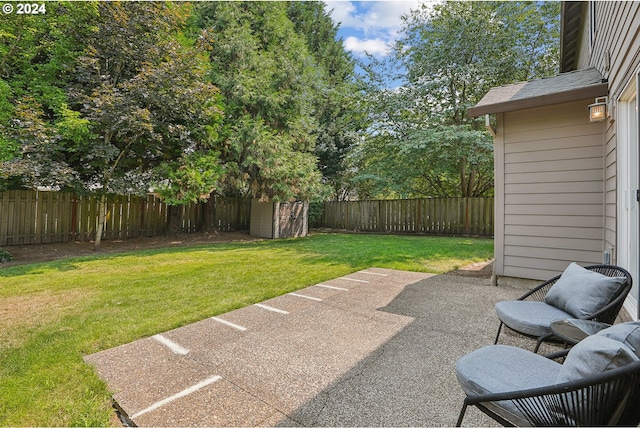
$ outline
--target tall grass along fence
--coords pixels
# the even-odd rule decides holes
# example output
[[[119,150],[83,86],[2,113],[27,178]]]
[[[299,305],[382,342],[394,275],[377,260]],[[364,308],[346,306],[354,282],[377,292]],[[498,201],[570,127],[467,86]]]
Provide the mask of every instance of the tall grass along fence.
[[[99,198],[95,196],[82,196],[64,192],[52,192],[25,190],[13,190],[0,193],[0,246],[90,240],[95,239]],[[178,231],[189,233],[214,229],[224,231],[249,230],[250,200],[213,198],[207,203],[170,207],[154,195],[143,197],[128,195],[111,195],[107,202],[107,219],[103,239],[120,239],[143,236],[151,237],[166,233],[171,226]]]
[[[313,222],[312,227],[322,227],[357,231],[403,233],[423,233],[432,234],[493,236],[494,230],[494,198],[429,198],[427,199],[378,200],[332,202],[325,202],[321,216]]]

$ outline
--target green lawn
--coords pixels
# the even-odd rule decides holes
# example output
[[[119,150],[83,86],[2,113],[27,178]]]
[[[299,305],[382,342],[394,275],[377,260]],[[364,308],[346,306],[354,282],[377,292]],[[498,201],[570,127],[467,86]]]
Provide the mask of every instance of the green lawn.
[[[442,273],[469,263],[490,259],[493,254],[493,241],[488,239],[342,234],[318,234],[306,238],[245,243],[217,244],[86,257],[0,269],[0,426],[109,425],[113,417],[108,390],[90,367],[82,361],[83,356],[174,328],[369,267],[376,267]]]

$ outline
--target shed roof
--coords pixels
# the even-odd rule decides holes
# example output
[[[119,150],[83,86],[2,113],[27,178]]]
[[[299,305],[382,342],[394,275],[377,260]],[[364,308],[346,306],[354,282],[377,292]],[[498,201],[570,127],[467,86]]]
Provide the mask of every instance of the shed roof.
[[[518,83],[492,88],[475,106],[468,109],[469,116],[474,117],[490,114],[548,105],[607,95],[608,91],[608,85],[599,72],[594,67],[560,74],[552,77]]]

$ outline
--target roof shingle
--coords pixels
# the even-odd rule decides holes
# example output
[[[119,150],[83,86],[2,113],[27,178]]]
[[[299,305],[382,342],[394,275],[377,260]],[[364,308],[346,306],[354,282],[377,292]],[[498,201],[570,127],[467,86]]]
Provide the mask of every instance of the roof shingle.
[[[468,109],[469,116],[475,117],[485,114],[491,114],[571,101],[587,98],[608,95],[608,86],[606,81],[595,68],[590,68],[561,74],[551,77],[492,88],[474,107]]]

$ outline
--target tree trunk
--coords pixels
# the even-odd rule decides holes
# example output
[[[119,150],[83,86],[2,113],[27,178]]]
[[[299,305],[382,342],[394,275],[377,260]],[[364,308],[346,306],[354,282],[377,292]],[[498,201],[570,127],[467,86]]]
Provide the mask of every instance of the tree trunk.
[[[101,240],[106,220],[106,195],[102,194],[100,198],[98,210],[98,222],[96,230],[96,235],[94,243],[94,251],[99,251],[101,244]]]
[[[461,196],[464,197],[468,197],[467,168],[466,169],[467,164],[466,159],[463,158],[461,161],[460,170],[460,176],[461,186],[460,184],[461,190]]]
[[[167,221],[168,225],[166,233],[166,237],[174,237],[179,235],[182,231],[182,224],[181,226],[182,218],[182,206],[178,205],[170,205],[167,207],[168,211],[168,219]]]
[[[205,209],[204,222],[205,230],[209,232],[218,232],[218,226],[216,223],[216,207],[217,201],[214,195],[211,195],[208,200],[204,204]]]

